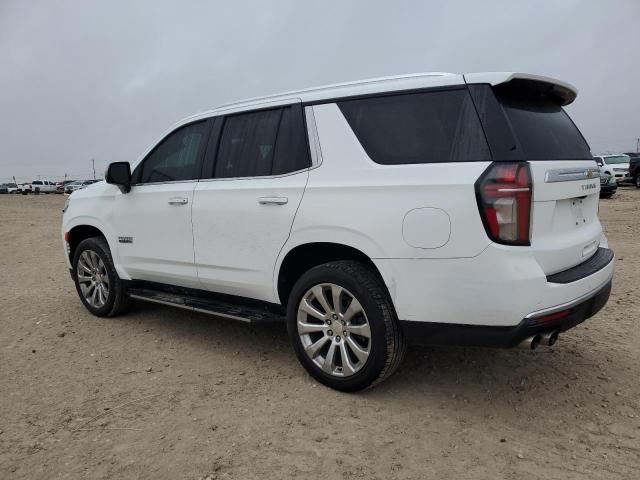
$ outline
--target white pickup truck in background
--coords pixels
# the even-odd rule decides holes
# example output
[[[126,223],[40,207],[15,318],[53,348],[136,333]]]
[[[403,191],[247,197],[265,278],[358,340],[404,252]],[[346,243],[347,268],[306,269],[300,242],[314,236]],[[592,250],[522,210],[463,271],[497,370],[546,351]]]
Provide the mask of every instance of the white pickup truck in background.
[[[56,193],[56,186],[55,182],[52,182],[44,180],[36,180],[31,182],[30,187],[30,193]]]

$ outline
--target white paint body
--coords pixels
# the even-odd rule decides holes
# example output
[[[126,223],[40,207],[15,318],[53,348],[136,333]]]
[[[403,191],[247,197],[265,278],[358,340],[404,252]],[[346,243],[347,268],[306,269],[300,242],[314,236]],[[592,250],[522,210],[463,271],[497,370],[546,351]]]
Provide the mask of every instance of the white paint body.
[[[304,107],[314,164],[309,169],[282,176],[238,179],[219,179],[136,186],[127,194],[103,182],[73,193],[63,219],[63,233],[79,225],[93,225],[107,237],[118,274],[124,279],[149,280],[279,303],[277,288],[280,266],[289,251],[307,243],[328,242],[353,247],[368,256],[380,271],[400,320],[503,326],[516,325],[530,313],[572,301],[608,283],[613,273],[613,264],[582,280],[565,285],[547,283],[546,276],[582,263],[600,246],[607,246],[597,214],[599,183],[586,196],[582,186],[594,180],[546,184],[545,175],[550,168],[595,168],[594,161],[530,162],[533,184],[532,232],[531,247],[494,244],[487,235],[477,207],[474,184],[491,162],[441,163],[406,165],[380,165],[369,159],[335,102]],[[388,91],[464,84],[462,75],[435,74],[406,76],[327,87],[249,101],[221,108],[183,121],[257,108]],[[491,73],[468,76],[467,81],[496,84],[517,75]],[[286,198],[283,204],[261,204],[263,197]],[[133,244],[118,243],[121,236],[134,236]],[[552,80],[562,87],[575,97],[574,87]],[[186,199],[183,204],[168,203],[175,198]]]

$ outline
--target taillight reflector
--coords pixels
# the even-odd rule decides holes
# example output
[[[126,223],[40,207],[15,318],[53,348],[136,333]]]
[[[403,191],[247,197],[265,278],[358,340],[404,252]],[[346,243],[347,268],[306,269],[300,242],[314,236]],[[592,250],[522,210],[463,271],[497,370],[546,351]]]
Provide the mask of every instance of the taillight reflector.
[[[534,318],[534,323],[537,324],[547,323],[562,319],[568,317],[570,312],[570,309],[565,310],[546,315]]]
[[[481,216],[488,236],[494,241],[498,243],[513,245],[530,245],[530,230],[532,199],[532,184],[530,171],[528,163],[511,163],[501,162],[491,164],[476,182],[476,195]]]

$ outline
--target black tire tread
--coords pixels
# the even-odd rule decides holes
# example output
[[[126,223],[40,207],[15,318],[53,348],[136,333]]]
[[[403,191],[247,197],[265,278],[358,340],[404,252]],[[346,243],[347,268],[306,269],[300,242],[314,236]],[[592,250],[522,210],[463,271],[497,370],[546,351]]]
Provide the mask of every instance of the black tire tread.
[[[112,306],[107,312],[99,313],[89,310],[92,314],[102,317],[114,317],[124,313],[131,307],[131,300],[127,292],[127,288],[117,274],[111,255],[109,246],[105,238],[101,236],[97,237],[91,237],[81,241],[76,250],[73,263],[73,273],[74,279],[77,285],[76,272],[77,259],[82,251],[87,247],[97,245],[103,252],[103,259],[111,275],[112,287],[115,294],[115,299]]]
[[[350,260],[343,260],[322,264],[312,268],[307,273],[320,269],[332,269],[340,272],[350,277],[366,290],[381,311],[387,332],[386,343],[387,350],[386,355],[386,363],[378,375],[365,389],[371,388],[380,383],[393,374],[401,364],[406,351],[406,340],[397,320],[396,313],[389,294],[379,274],[370,266],[361,262]]]

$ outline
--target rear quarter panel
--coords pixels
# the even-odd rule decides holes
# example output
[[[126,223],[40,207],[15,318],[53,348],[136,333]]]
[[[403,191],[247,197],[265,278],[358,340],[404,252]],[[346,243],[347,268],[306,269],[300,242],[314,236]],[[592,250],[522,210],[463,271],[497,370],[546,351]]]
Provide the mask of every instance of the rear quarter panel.
[[[371,160],[362,147],[336,104],[313,106],[323,161],[319,167],[311,170],[305,194],[292,228],[292,233],[285,251],[303,243],[324,241],[345,244],[360,250],[371,258],[455,258],[476,256],[490,243],[479,216],[475,196],[474,183],[490,162],[444,163],[409,165],[380,165]],[[411,246],[420,242],[405,240],[405,217],[417,209],[437,209],[445,213],[438,215],[409,215],[411,231],[426,236],[422,247]],[[446,216],[449,221],[449,234],[445,236],[441,230],[446,227]]]

